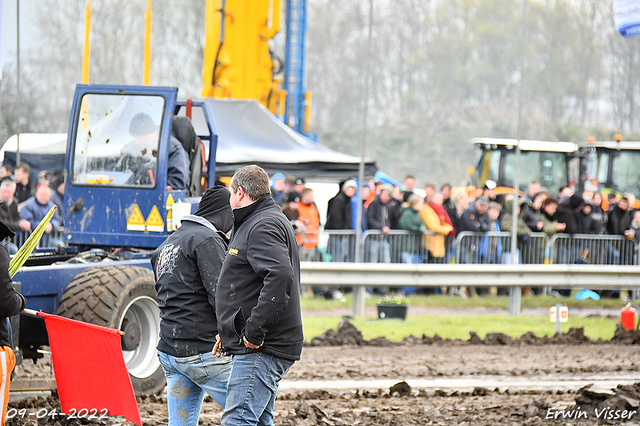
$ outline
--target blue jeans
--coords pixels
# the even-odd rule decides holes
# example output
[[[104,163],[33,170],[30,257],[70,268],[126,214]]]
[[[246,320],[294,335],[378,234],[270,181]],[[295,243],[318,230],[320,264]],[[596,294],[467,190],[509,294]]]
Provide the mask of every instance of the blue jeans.
[[[197,426],[202,405],[206,391],[223,409],[225,405],[228,377],[231,369],[231,357],[218,357],[209,352],[187,357],[174,357],[158,350],[158,357],[167,378],[167,396],[169,416],[169,426]]]
[[[224,413],[221,419],[221,426],[259,425],[273,426],[273,410],[279,383],[286,374],[294,362],[261,352],[247,354],[234,355],[229,380],[226,404]]]

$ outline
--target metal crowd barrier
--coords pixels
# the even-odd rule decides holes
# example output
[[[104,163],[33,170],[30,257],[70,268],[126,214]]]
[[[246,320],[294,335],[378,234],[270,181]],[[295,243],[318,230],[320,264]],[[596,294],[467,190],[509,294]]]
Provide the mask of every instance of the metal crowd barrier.
[[[552,237],[549,247],[549,263],[562,264],[584,264],[607,265],[638,265],[638,257],[637,248],[634,240],[618,235],[602,235],[580,234],[571,235],[563,234],[557,234]]]
[[[55,247],[58,243],[62,242],[64,245],[64,227],[60,226],[52,231],[50,234],[43,234],[38,244],[38,248],[51,248]],[[22,246],[28,239],[32,232],[31,230],[27,231],[23,231],[17,232],[12,241],[18,248]]]
[[[321,250],[323,260],[334,262],[356,262],[355,256],[357,240],[357,235],[355,230],[325,230],[320,237],[320,244],[324,247],[324,251]]]
[[[511,264],[511,234],[507,232],[490,232],[484,233],[462,232],[457,237],[455,243],[455,263],[460,264]],[[533,233],[532,235],[518,238],[517,247],[517,264],[540,264],[544,263],[545,255],[549,241],[547,235],[543,233]]]
[[[375,230],[367,230],[362,235],[362,261],[370,263],[405,263],[409,264],[432,263],[450,263],[452,256],[451,248],[453,247],[452,241],[431,231],[421,232],[414,232],[399,230],[392,230],[387,233]]]
[[[386,234],[376,230],[364,231],[359,238],[354,230],[327,230],[313,235],[309,239],[303,235],[303,241],[313,240],[318,241],[318,246],[312,260],[330,262],[356,262],[355,255],[356,244],[361,244],[361,261],[367,263],[404,263],[417,264],[426,263],[449,264],[511,264],[511,234],[507,232],[499,232],[479,233],[465,232],[458,234],[455,238],[443,237],[431,231],[420,233],[401,230],[392,230]],[[625,265],[640,265],[640,253],[634,241],[621,236],[606,235],[556,234],[550,239],[545,233],[533,233],[529,236],[517,238],[517,264],[542,264],[546,263],[565,264]]]

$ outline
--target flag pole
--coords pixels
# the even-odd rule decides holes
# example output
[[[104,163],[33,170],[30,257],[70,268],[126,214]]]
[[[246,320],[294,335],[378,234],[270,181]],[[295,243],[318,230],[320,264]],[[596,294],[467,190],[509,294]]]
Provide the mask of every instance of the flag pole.
[[[42,316],[38,314],[43,311],[37,311],[30,309],[26,308],[21,312],[33,316],[42,317]],[[123,336],[125,335],[125,332],[118,330],[119,334]]]

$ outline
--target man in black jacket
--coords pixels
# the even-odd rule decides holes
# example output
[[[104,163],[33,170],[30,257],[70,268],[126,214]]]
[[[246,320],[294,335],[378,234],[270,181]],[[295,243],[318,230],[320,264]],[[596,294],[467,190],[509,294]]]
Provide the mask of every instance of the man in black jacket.
[[[574,194],[569,197],[559,202],[556,212],[556,219],[561,223],[565,223],[566,225],[565,232],[569,234],[575,234],[579,232],[578,225],[578,213],[582,208],[584,204],[584,198],[578,194]]]
[[[627,197],[622,197],[618,203],[609,209],[607,225],[606,224],[607,233],[613,235],[624,235],[624,232],[629,229],[632,220],[632,216],[629,207],[629,201]]]
[[[355,180],[351,179],[344,182],[339,193],[328,201],[327,220],[324,230],[344,231],[348,230],[353,231],[352,205],[351,199],[357,193],[357,185]],[[336,233],[330,235],[327,246],[327,250],[332,256],[332,262],[346,262],[350,261],[350,255],[355,242],[355,234],[347,234],[343,235]]]
[[[0,220],[5,224],[14,232],[19,232],[23,230],[20,223],[21,219],[18,207],[19,202],[17,198],[15,198],[16,183],[9,179],[1,181],[0,186]],[[12,242],[8,242],[5,246],[9,252],[10,255],[16,254],[19,248]]]
[[[301,355],[303,340],[300,300],[300,265],[296,240],[290,223],[270,195],[269,178],[265,171],[256,165],[239,168],[230,182],[231,206],[234,210],[234,230],[218,283],[216,306],[221,347],[215,347],[214,352],[233,354],[232,369],[229,381],[225,411],[220,422],[223,426],[250,425],[273,425],[273,409],[279,382]]]
[[[160,338],[157,349],[159,358],[168,380],[167,397],[170,424],[197,424],[205,392],[212,396],[217,403],[224,407],[231,361],[230,357],[218,358],[212,354],[218,332],[215,309],[216,286],[229,240],[225,234],[232,229],[233,217],[229,202],[230,194],[226,188],[215,186],[205,192],[194,215],[189,215],[182,218],[180,227],[155,250],[151,259],[156,281],[156,288],[161,313]]]
[[[475,200],[474,204],[466,209],[461,216],[459,220],[459,232],[463,232],[467,231],[470,232],[483,233],[489,231],[489,226],[487,218],[485,215],[487,211],[489,203],[489,199],[484,196],[480,196]]]
[[[386,237],[390,230],[396,228],[399,216],[398,203],[392,198],[393,190],[393,185],[384,185],[378,196],[372,201],[367,210],[367,224],[369,230],[378,230],[382,233],[371,237],[368,247],[368,262],[391,263],[391,247],[390,243]]]
[[[12,280],[8,271],[10,260],[8,252],[3,246],[0,250],[0,376],[1,387],[0,398],[2,406],[2,425],[6,416],[9,393],[10,377],[16,361],[11,345],[7,323],[7,318],[16,315],[25,309],[27,302],[25,298],[21,294],[16,292],[12,285]],[[0,240],[2,241],[15,235],[4,223],[0,222]]]

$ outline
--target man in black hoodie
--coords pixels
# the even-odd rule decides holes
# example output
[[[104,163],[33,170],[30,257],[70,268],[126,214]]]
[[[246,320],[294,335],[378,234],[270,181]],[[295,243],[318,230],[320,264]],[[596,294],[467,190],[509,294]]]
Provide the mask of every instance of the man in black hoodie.
[[[203,400],[206,392],[219,404],[224,407],[231,362],[231,357],[218,358],[212,354],[218,332],[215,309],[216,286],[229,240],[226,235],[232,228],[233,218],[229,202],[230,194],[226,188],[215,186],[205,192],[194,215],[189,215],[182,218],[180,227],[155,250],[151,259],[156,281],[156,288],[161,313],[160,338],[157,348],[159,359],[168,381],[167,398],[170,424],[197,424]]]
[[[2,409],[2,425],[6,416],[9,393],[10,377],[16,362],[15,356],[11,347],[11,342],[9,334],[9,329],[7,325],[7,318],[16,315],[25,309],[27,302],[25,298],[21,294],[16,292],[12,285],[12,280],[8,271],[10,260],[9,254],[4,247],[5,239],[12,238],[15,234],[4,223],[0,222],[0,241],[4,242],[0,251],[0,383],[1,387],[0,398]]]
[[[273,425],[273,409],[279,383],[294,362],[300,359],[303,342],[303,337],[300,302],[300,264],[297,245],[291,224],[270,195],[269,178],[265,171],[256,165],[238,168],[230,183],[231,196],[230,200],[234,215],[234,230],[218,283],[216,309],[219,327],[220,343],[214,350],[215,354],[225,353],[233,355],[232,369],[229,381],[225,410],[221,420],[222,426],[239,425]]]

